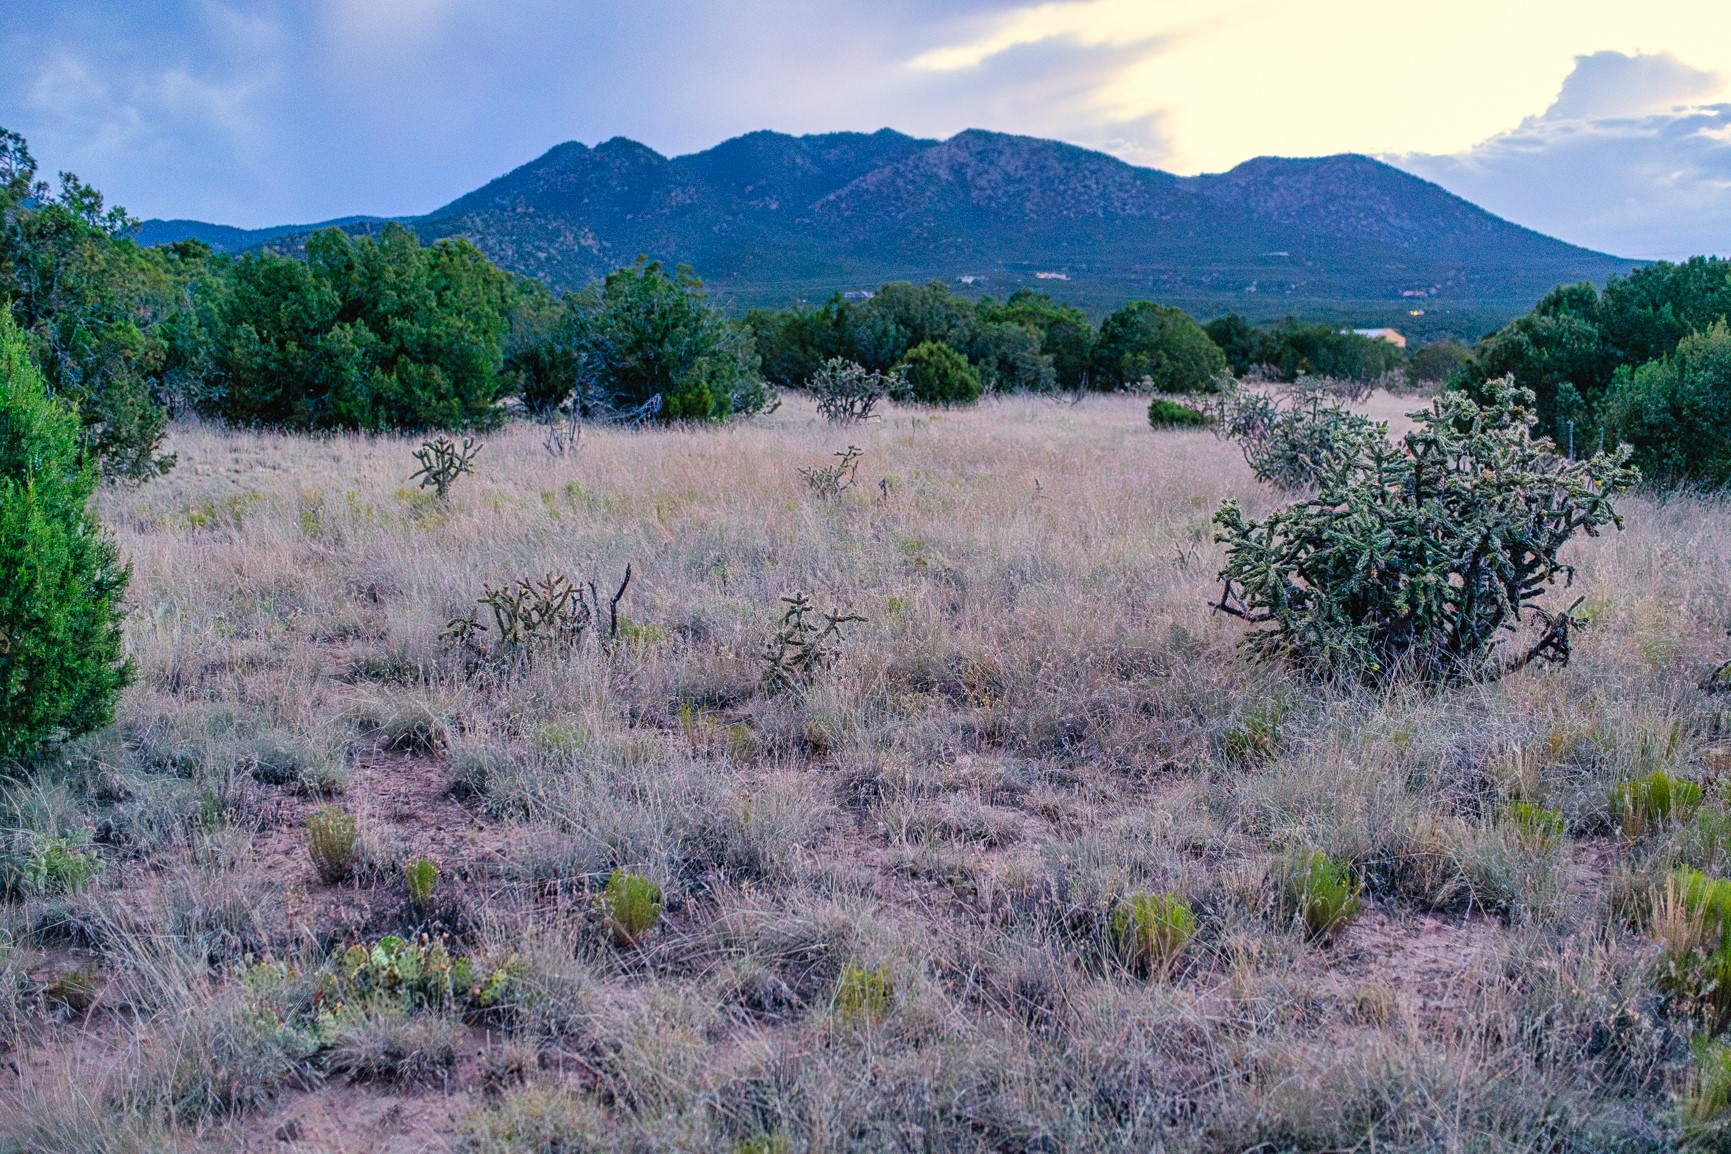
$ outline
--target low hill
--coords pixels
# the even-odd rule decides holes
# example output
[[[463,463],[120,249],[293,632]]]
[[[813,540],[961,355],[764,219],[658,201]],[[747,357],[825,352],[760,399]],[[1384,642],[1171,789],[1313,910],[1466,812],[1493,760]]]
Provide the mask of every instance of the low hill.
[[[1234,309],[1258,320],[1296,313],[1428,330],[1474,330],[1524,310],[1556,283],[1602,279],[1635,263],[1570,245],[1505,221],[1430,183],[1368,157],[1257,158],[1221,174],[1181,177],[1068,144],[972,129],[940,142],[887,131],[800,136],[755,132],[694,155],[669,158],[624,137],[590,147],[571,141],[424,216],[405,220],[425,239],[469,236],[500,264],[562,288],[576,287],[642,254],[695,267],[717,294],[741,305],[819,298],[896,279],[941,279],[964,291],[1001,293],[1034,284],[1098,313],[1131,296],[1150,296],[1207,315]],[[265,245],[291,247],[316,225],[244,230],[184,221],[148,221],[139,230],[141,243],[162,243],[194,235],[227,252]],[[379,228],[382,219],[357,217],[329,223],[358,232]]]

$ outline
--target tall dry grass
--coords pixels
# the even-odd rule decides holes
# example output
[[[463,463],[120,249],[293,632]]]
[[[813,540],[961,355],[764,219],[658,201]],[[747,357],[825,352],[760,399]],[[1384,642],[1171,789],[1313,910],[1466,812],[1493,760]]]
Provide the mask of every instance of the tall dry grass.
[[[302,439],[183,425],[173,435],[181,466],[161,483],[104,494],[102,511],[134,565],[128,640],[139,673],[115,726],[5,791],[8,860],[24,860],[44,838],[89,827],[106,868],[87,891],[14,894],[0,920],[0,1022],[21,1062],[0,1084],[0,1150],[223,1147],[348,1102],[337,1090],[363,1076],[373,1095],[455,1095],[439,1140],[463,1149],[978,1150],[1656,1150],[1681,1139],[1671,1093],[1686,1078],[1686,1030],[1657,999],[1653,937],[1629,898],[1699,851],[1681,833],[1629,844],[1609,825],[1605,797],[1615,782],[1660,768],[1705,780],[1717,806],[1726,709],[1696,684],[1726,648],[1731,523],[1722,497],[1633,496],[1626,531],[1570,546],[1591,620],[1570,667],[1442,693],[1324,688],[1240,654],[1241,624],[1209,613],[1219,561],[1209,518],[1228,495],[1256,514],[1275,500],[1210,433],[1150,432],[1135,398],[1091,398],[1078,405],[1020,399],[836,430],[794,401],[773,416],[722,429],[585,431],[579,453],[555,460],[529,426],[496,433],[444,504],[410,488],[412,442],[394,438]],[[344,946],[419,927],[512,974],[508,999],[483,1016],[373,1017],[330,1046],[296,1049],[238,991],[245,960],[274,956],[311,975]],[[621,641],[512,668],[474,668],[441,634],[491,584],[554,573],[593,579],[605,600],[631,564]],[[1270,864],[1289,850],[1329,852],[1364,882],[1367,912],[1326,946],[1282,918]],[[868,618],[846,629],[838,660],[803,693],[766,695],[759,656],[788,593]],[[1127,972],[1109,934],[1113,903],[1134,892],[1177,894],[1197,912],[1197,938],[1151,981]],[[645,874],[664,889],[663,922],[632,950],[612,946],[594,896],[616,866]],[[354,881],[324,886],[307,860],[301,823],[316,804],[339,804],[358,819],[364,861]],[[865,451],[856,489],[825,502],[798,475],[852,443]],[[438,909],[430,920],[402,900],[401,862],[424,854],[440,860]],[[360,1115],[329,1149],[416,1148]],[[1508,824],[1515,801],[1559,812],[1567,833],[1547,841]],[[844,972],[883,975],[887,996],[865,1013],[843,1006]],[[86,966],[98,995],[77,1010],[49,993],[56,976]],[[1377,396],[1378,415],[1415,405]]]

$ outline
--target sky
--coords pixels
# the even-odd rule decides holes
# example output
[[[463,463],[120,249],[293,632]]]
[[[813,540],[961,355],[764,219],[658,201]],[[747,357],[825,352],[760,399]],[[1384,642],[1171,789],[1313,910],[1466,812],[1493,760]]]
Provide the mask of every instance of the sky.
[[[971,127],[1057,138],[1184,174],[1223,170],[1256,155],[1312,156],[1349,151],[1378,156],[1527,226],[1618,255],[1659,258],[1731,251],[1731,5],[1718,0],[1460,0],[1424,5],[1360,0],[754,0],[3,0],[0,16],[0,126],[24,132],[45,172],[72,169],[140,217],[187,217],[245,226],[308,222],[352,214],[404,215],[429,211],[563,141],[627,136],[674,156],[762,127],[797,133],[890,128],[937,139]]]

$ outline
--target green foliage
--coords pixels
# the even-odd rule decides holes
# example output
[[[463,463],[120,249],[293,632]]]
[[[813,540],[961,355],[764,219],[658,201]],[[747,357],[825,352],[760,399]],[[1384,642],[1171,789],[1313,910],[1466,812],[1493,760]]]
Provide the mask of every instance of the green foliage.
[[[337,884],[350,876],[359,858],[356,821],[337,806],[320,806],[307,820],[309,856],[320,878],[328,884]]]
[[[1258,480],[1289,489],[1304,489],[1318,485],[1329,472],[1386,440],[1386,428],[1348,409],[1320,387],[1296,388],[1284,400],[1261,391],[1233,386],[1227,389],[1219,404],[1221,434],[1236,442]]]
[[[1257,362],[1257,354],[1261,338],[1260,331],[1235,312],[1208,321],[1202,328],[1224,355],[1231,373],[1238,377],[1246,376]]]
[[[616,947],[625,948],[637,945],[659,922],[663,909],[662,891],[657,883],[641,875],[615,868],[604,888],[600,903]]]
[[[1692,1063],[1679,1105],[1686,1140],[1690,1149],[1709,1150],[1722,1149],[1724,1140],[1731,1131],[1731,1046],[1703,1037],[1696,1037],[1691,1046]]]
[[[850,613],[824,612],[821,625],[816,619],[819,615],[807,594],[798,593],[781,599],[787,606],[762,654],[765,669],[761,682],[766,693],[772,695],[797,689],[807,683],[821,669],[829,665],[838,653],[837,647],[844,639],[840,627],[845,624],[866,621],[864,617]]]
[[[942,282],[921,285],[899,282],[884,285],[867,299],[852,301],[835,297],[820,307],[799,307],[783,311],[753,310],[747,317],[768,380],[789,387],[809,387],[832,359],[858,365],[868,373],[889,373],[914,349],[929,342],[945,346],[964,356],[981,379],[981,388],[997,391],[1037,391],[1058,387],[1077,390],[1087,383],[1095,332],[1080,309],[1055,303],[1045,295],[1022,289],[1003,303],[990,298],[975,303],[952,295]]]
[[[1328,942],[1355,917],[1361,908],[1360,895],[1363,889],[1354,879],[1347,865],[1337,861],[1322,851],[1289,853],[1277,866],[1280,906],[1284,914],[1301,922],[1312,939]]]
[[[1131,301],[1103,320],[1092,356],[1092,384],[1095,389],[1149,388],[1158,393],[1191,393],[1216,391],[1229,372],[1226,358],[1204,330],[1183,311],[1144,301]]]
[[[963,355],[947,345],[929,341],[911,348],[897,366],[905,381],[905,399],[916,404],[953,406],[971,404],[979,399],[983,389],[980,377]]]
[[[869,970],[856,963],[847,963],[838,977],[833,998],[834,1011],[844,1023],[859,1020],[870,1022],[880,1019],[894,1003],[895,987],[892,973],[888,965]]]
[[[431,903],[435,890],[438,873],[436,864],[430,859],[422,857],[404,865],[405,886],[410,904],[418,909],[424,909]]]
[[[1610,791],[1609,809],[1625,836],[1633,838],[1677,825],[1687,825],[1703,802],[1703,791],[1698,783],[1673,776],[1662,770],[1656,770],[1647,776],[1625,781]]]
[[[1164,976],[1169,972],[1198,928],[1198,921],[1189,903],[1175,894],[1136,893],[1126,897],[1113,909],[1110,919],[1111,936],[1122,963],[1133,972],[1142,975]]]
[[[1661,946],[1659,989],[1682,1015],[1696,1019],[1712,1034],[1718,1034],[1731,1024],[1731,881],[1709,877],[1699,871],[1685,868],[1673,872],[1655,906],[1654,925]]]
[[[436,500],[445,500],[452,485],[459,476],[473,473],[473,460],[482,447],[466,437],[460,447],[449,438],[442,435],[424,443],[413,455],[422,467],[410,476],[412,480],[418,478],[420,489],[434,488]]]
[[[1223,738],[1223,747],[1228,759],[1239,765],[1253,765],[1267,760],[1279,753],[1284,743],[1283,724],[1294,708],[1291,696],[1280,694],[1249,709],[1226,729]]]
[[[1072,391],[1088,387],[1096,331],[1082,311],[1074,306],[1057,304],[1049,296],[1022,288],[1002,304],[988,298],[979,302],[975,309],[977,321],[986,325],[1015,324],[1037,336],[1037,353],[1040,363],[1029,364],[1014,375],[1000,374],[993,386],[1002,392],[1018,388],[1036,389],[1051,386]],[[970,345],[979,349],[977,340]]]
[[[1207,427],[1213,420],[1208,414],[1192,406],[1165,397],[1155,396],[1150,400],[1147,412],[1150,425],[1157,429],[1197,427]]]
[[[1683,338],[1675,353],[1631,370],[1625,366],[1616,371],[1604,408],[1604,427],[1607,440],[1633,445],[1635,463],[1646,477],[1665,482],[1702,481],[1719,486],[1731,481],[1731,331],[1722,319],[1706,331]]]
[[[1456,342],[1443,340],[1429,343],[1413,352],[1406,365],[1406,375],[1409,382],[1415,384],[1436,384],[1444,382],[1457,375],[1470,360],[1472,355],[1471,350]]]
[[[0,306],[0,761],[23,756],[51,742],[95,730],[111,721],[115,697],[130,679],[130,665],[122,658],[121,602],[130,574],[90,507],[97,477],[81,451],[79,419],[65,405],[49,399],[20,332]]]
[[[574,355],[579,378],[586,382],[582,402],[610,413],[673,420],[715,421],[762,411],[773,402],[759,375],[759,362],[750,332],[731,323],[707,301],[701,282],[684,266],[670,277],[659,264],[641,259],[632,267],[617,270],[598,283],[567,297],[563,335]]]
[[[304,262],[266,251],[234,263],[231,290],[222,307],[209,408],[234,423],[311,430],[452,428],[493,423],[512,295],[510,280],[466,240],[443,241],[425,248],[408,228],[392,222],[378,237],[353,239],[334,228],[309,238]]]
[[[1547,849],[1557,845],[1566,830],[1562,814],[1525,801],[1512,801],[1503,811],[1502,820],[1515,834],[1519,840],[1530,848]]]
[[[1242,377],[1257,372],[1288,383],[1306,377],[1370,383],[1403,366],[1404,352],[1392,343],[1323,324],[1303,324],[1292,317],[1271,326],[1254,326],[1235,313],[1209,321],[1204,330],[1223,353],[1233,375]]]
[[[1526,316],[1518,318],[1483,340],[1455,379],[1464,387],[1476,391],[1482,381],[1513,375],[1517,384],[1534,392],[1540,432],[1562,441],[1573,422],[1578,444],[1593,436],[1618,374],[1671,355],[1690,334],[1707,332],[1717,322],[1731,320],[1731,259],[1698,256],[1682,263],[1656,262],[1608,281],[1602,293],[1591,284],[1565,286],[1550,293]]]
[[[46,895],[79,893],[101,872],[103,863],[99,855],[90,845],[90,830],[82,829],[73,835],[50,836],[37,835],[24,863],[22,874],[23,889],[27,892]]]
[[[0,128],[0,307],[12,313],[45,378],[49,394],[69,404],[83,422],[80,440],[106,474],[140,481],[170,468],[174,458],[156,453],[166,432],[167,412],[160,398],[201,376],[198,354],[207,314],[198,301],[207,293],[207,249],[141,250],[123,237],[135,225],[119,207],[106,207],[102,195],[70,173],[61,174],[58,194],[36,179],[37,166],[22,136]]]
[[[1501,671],[1538,659],[1566,661],[1571,617],[1538,609],[1537,599],[1570,570],[1557,555],[1573,536],[1621,523],[1611,499],[1634,481],[1625,450],[1584,461],[1562,460],[1548,442],[1532,440],[1531,393],[1495,381],[1483,406],[1460,392],[1446,392],[1415,417],[1419,425],[1395,447],[1380,436],[1363,438],[1325,461],[1316,496],[1287,506],[1260,522],[1247,521],[1234,500],[1225,503],[1215,517],[1218,539],[1227,546],[1220,609],[1269,628],[1251,633],[1249,643],[1258,654],[1290,658],[1317,676],[1380,681],[1398,677],[1449,681],[1492,673],[1493,647],[1530,612],[1545,629],[1538,642]]]

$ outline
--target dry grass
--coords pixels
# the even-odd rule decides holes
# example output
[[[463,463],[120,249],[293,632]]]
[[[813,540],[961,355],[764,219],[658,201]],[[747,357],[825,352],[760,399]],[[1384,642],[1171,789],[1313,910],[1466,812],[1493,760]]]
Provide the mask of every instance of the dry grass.
[[[585,433],[580,454],[555,461],[530,427],[502,431],[443,503],[416,492],[408,440],[307,440],[183,426],[173,440],[182,465],[161,483],[104,494],[104,513],[135,567],[129,638],[140,676],[114,727],[4,791],[4,877],[42,839],[92,828],[105,869],[80,892],[15,892],[0,909],[0,1024],[14,1067],[0,1076],[0,1151],[288,1148],[315,1150],[1538,1150],[1667,1149],[1683,1139],[1673,1093],[1687,1081],[1687,1029],[1658,1000],[1650,896],[1671,867],[1722,852],[1690,830],[1627,840],[1612,826],[1605,799],[1616,782],[1661,768],[1708,783],[1709,811],[1723,810],[1726,710],[1695,687],[1726,645],[1731,526],[1720,498],[1630,499],[1628,531],[1572,547],[1592,621],[1571,667],[1439,694],[1324,690],[1239,655],[1240,624],[1208,614],[1219,559],[1208,521],[1224,496],[1267,507],[1234,449],[1204,433],[1150,432],[1137,399],[1017,400],[833,431],[802,404],[731,429]],[[612,588],[633,564],[617,640],[506,667],[477,662],[441,637],[489,585],[556,572]],[[312,1038],[307,1000],[346,946],[424,930],[500,979],[492,1001],[361,1010]],[[866,617],[804,692],[765,695],[759,654],[791,592]],[[1364,882],[1364,912],[1325,946],[1283,917],[1271,865],[1293,850],[1325,850]],[[1174,894],[1196,910],[1197,935],[1171,966],[1128,968],[1111,934],[1113,905],[1131,893]],[[597,898],[615,868],[660,885],[665,916],[635,942],[616,944]],[[360,865],[339,885],[320,881],[306,848],[306,816],[332,802],[357,818]],[[798,472],[859,444],[860,483],[837,500],[816,501]],[[1507,819],[1512,800],[1559,811],[1567,833],[1537,838]],[[437,891],[424,908],[406,900],[402,864],[437,861]],[[241,980],[248,960],[269,956],[291,977],[262,993]],[[871,975],[870,1013],[856,1008],[858,975]],[[1415,406],[1378,395],[1378,416]]]

